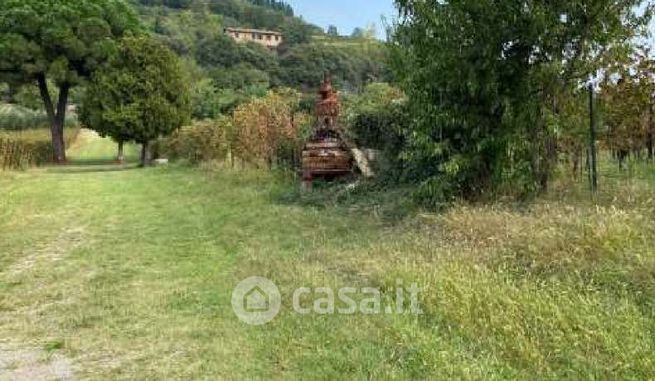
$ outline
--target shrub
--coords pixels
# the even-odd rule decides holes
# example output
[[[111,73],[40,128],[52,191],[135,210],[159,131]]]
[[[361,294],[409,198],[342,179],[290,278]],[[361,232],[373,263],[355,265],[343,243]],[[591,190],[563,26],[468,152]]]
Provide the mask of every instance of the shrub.
[[[259,167],[294,169],[299,166],[303,144],[308,136],[311,119],[307,113],[300,111],[300,95],[292,90],[283,89],[268,92],[262,97],[254,98],[238,107],[234,112],[232,117],[222,116],[212,120],[198,121],[177,131],[171,136],[159,142],[159,153],[175,160],[186,160],[194,164],[209,161],[220,161],[238,159],[241,163]]]
[[[218,119],[210,120],[198,121],[189,126],[183,127],[172,134],[169,138],[161,141],[160,152],[172,159],[176,160],[183,159],[195,164],[206,161],[223,160],[228,157],[231,147],[231,138],[232,125],[230,119],[226,117],[219,117]]]
[[[410,118],[406,112],[407,106],[402,92],[386,83],[374,83],[368,85],[360,94],[345,96],[344,104],[343,122],[347,129],[347,135],[358,147],[374,149],[382,152],[382,159],[378,164],[377,172],[385,178],[392,177],[397,178],[400,174],[401,165],[400,154],[404,146],[405,138],[403,133]]]
[[[301,96],[294,90],[283,90],[269,92],[265,97],[256,99],[237,108],[234,113],[233,120],[235,130],[234,141],[235,155],[245,162],[258,166],[267,165],[270,169],[275,164],[285,167],[294,167],[299,160],[301,148],[307,134],[310,119],[307,115],[298,111]]]

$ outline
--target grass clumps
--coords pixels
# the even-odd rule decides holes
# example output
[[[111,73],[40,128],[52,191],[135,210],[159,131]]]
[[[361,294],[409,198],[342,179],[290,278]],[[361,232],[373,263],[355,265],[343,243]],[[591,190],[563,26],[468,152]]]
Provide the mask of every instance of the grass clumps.
[[[28,171],[0,179],[0,243],[0,310],[4,311],[0,334],[6,340],[44,349],[72,359],[81,378],[93,380],[164,379],[405,380],[500,380],[655,379],[655,229],[652,219],[654,208],[644,183],[607,186],[595,200],[576,193],[551,193],[531,204],[455,205],[443,213],[390,213],[389,201],[400,200],[412,190],[396,193],[372,192],[364,182],[354,189],[347,184],[317,185],[315,194],[296,194],[299,184],[280,180],[269,172],[172,166],[142,170],[119,166],[109,171],[94,165],[81,171],[79,167]],[[384,303],[391,299],[399,281],[406,286],[416,283],[421,290],[419,304],[424,314],[303,315],[292,312],[291,295],[297,288],[379,287]],[[256,328],[239,322],[231,310],[231,293],[235,285],[249,276],[266,276],[278,286],[284,298],[281,313],[268,325]],[[111,161],[114,144],[85,132],[68,154],[78,163],[95,162],[102,156]],[[628,200],[627,192],[609,194],[625,186],[633,190]]]
[[[414,213],[386,221],[375,236],[352,248],[336,251],[326,248],[311,256],[295,257],[281,265],[278,258],[260,265],[287,273],[292,285],[329,283],[339,287],[364,284],[378,286],[390,297],[399,278],[407,285],[414,281],[424,290],[421,301],[423,316],[307,317],[285,316],[274,329],[280,342],[285,333],[303,326],[303,332],[312,332],[313,351],[295,351],[292,344],[279,349],[288,364],[308,364],[289,372],[299,378],[306,373],[319,380],[333,377],[393,379],[547,379],[649,379],[655,377],[655,347],[651,339],[655,326],[655,229],[652,219],[655,209],[643,184],[622,180],[609,183],[596,198],[581,197],[584,192],[565,194],[550,193],[530,204],[454,205],[442,214]],[[352,217],[351,211],[361,208],[354,218],[361,224],[368,219],[384,217],[366,202],[387,197],[378,194],[368,198],[353,191],[347,197],[337,195],[342,186],[334,184],[307,196],[299,195],[295,202],[322,210],[342,210]]]

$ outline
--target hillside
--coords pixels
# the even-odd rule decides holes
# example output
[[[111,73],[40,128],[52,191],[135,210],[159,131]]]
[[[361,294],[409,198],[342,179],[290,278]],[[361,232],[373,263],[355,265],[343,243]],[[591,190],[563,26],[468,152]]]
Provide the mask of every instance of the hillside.
[[[370,82],[388,81],[390,76],[386,63],[384,44],[376,40],[361,38],[339,37],[326,34],[321,28],[310,24],[295,15],[293,9],[286,3],[274,0],[130,0],[145,29],[182,57],[185,71],[190,77],[194,118],[203,119],[229,113],[239,105],[255,96],[262,96],[271,88],[290,87],[312,95],[326,72],[330,72],[337,87],[340,91],[357,92]],[[254,43],[238,43],[224,33],[226,27],[253,28],[282,32],[284,41],[275,52]],[[41,112],[42,102],[39,97],[37,88],[32,86],[14,87],[0,83],[0,98],[3,102],[16,103]],[[73,88],[70,104],[78,104],[84,87]]]
[[[203,103],[197,106],[196,117],[214,117],[216,112],[228,112],[244,99],[262,92],[269,88],[283,86],[312,91],[319,83],[325,71],[330,71],[340,89],[350,91],[361,89],[367,82],[383,80],[388,77],[385,65],[383,44],[377,41],[360,39],[339,38],[340,43],[336,44],[318,27],[310,24],[295,16],[292,8],[284,2],[272,1],[215,0],[203,1],[179,0],[133,0],[134,4],[145,26],[184,59],[196,85],[194,92]],[[253,43],[237,43],[222,32],[227,27],[255,28],[283,32],[284,42],[275,52]]]

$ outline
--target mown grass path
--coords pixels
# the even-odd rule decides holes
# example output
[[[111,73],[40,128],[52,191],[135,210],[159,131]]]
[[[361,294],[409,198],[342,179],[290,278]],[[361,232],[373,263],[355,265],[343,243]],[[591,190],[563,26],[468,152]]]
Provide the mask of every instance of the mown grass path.
[[[459,207],[441,216],[423,215],[390,226],[372,213],[360,213],[343,207],[327,208],[303,206],[277,197],[292,187],[267,174],[176,167],[139,169],[132,163],[121,167],[111,163],[115,145],[86,131],[69,153],[73,165],[0,174],[0,379],[21,375],[61,374],[72,379],[296,380],[531,379],[655,379],[655,229],[652,197],[626,203],[624,207],[598,207],[550,201],[517,211],[501,207]],[[291,296],[295,287],[380,287],[387,301],[399,281],[416,282],[426,290],[421,298],[424,315],[299,315],[291,312]],[[272,323],[261,327],[246,326],[233,315],[230,302],[232,289],[240,280],[253,275],[268,277],[279,286],[283,296],[283,311]]]
[[[0,340],[40,348],[55,347],[75,359],[82,378],[116,379],[215,378],[240,379],[270,371],[256,352],[259,343],[251,341],[252,329],[238,322],[230,307],[230,292],[243,275],[273,276],[266,267],[246,269],[260,258],[302,257],[334,245],[343,246],[367,233],[367,223],[352,226],[335,215],[272,203],[269,192],[277,185],[274,178],[259,174],[221,174],[183,168],[138,169],[132,164],[117,167],[111,163],[115,148],[113,144],[86,131],[68,154],[72,164],[0,176],[0,247]]]

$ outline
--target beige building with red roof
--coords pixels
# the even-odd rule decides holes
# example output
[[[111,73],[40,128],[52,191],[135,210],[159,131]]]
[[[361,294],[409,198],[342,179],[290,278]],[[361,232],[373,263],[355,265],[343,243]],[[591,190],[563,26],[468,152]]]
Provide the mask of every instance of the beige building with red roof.
[[[253,42],[267,47],[270,49],[276,49],[283,41],[283,37],[282,33],[271,31],[254,29],[240,28],[225,28],[224,31],[228,36],[232,37],[235,41],[244,43],[249,42]]]

